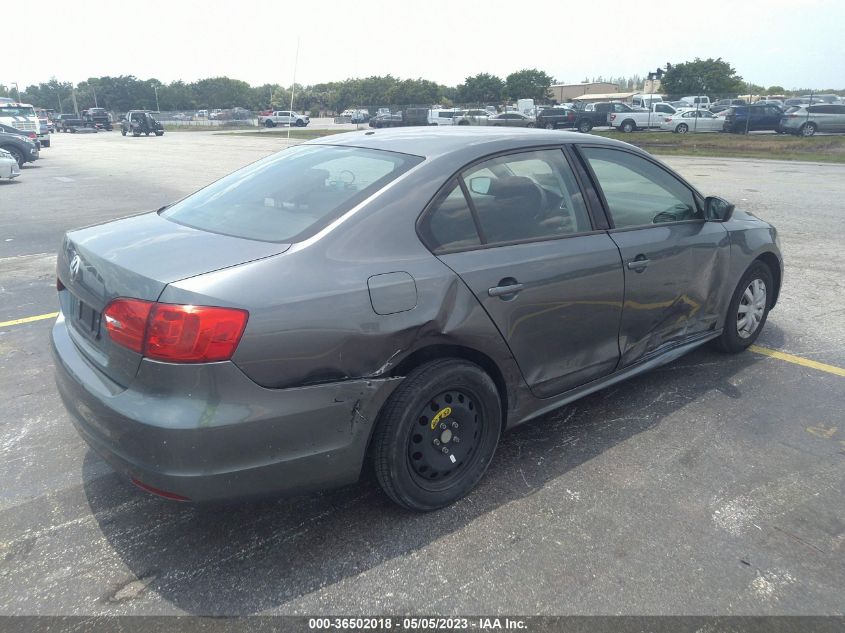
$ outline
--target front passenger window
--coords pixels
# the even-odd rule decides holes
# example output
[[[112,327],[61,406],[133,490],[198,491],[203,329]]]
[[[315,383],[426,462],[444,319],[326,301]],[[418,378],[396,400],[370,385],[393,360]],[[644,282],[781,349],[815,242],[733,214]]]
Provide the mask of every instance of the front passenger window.
[[[703,214],[699,209],[692,191],[674,176],[646,159],[626,151],[600,148],[581,148],[582,152],[596,176],[597,182],[604,195],[615,229],[697,219],[703,219]]]

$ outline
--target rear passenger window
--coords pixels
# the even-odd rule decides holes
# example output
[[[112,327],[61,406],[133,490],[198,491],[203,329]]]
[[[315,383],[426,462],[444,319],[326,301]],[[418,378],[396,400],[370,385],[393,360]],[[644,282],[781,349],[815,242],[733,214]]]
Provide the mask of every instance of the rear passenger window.
[[[588,231],[592,228],[583,199],[573,174],[561,150],[542,150],[497,157],[466,170],[462,175],[477,215],[483,240],[489,244],[547,238]]]
[[[468,203],[457,181],[453,181],[435,202],[434,210],[425,217],[421,226],[423,241],[434,251],[457,249],[480,245],[481,242]]]
[[[704,218],[698,207],[692,191],[675,177],[646,159],[625,151],[597,148],[584,148],[580,150],[588,160],[606,200],[615,228],[624,228]]]

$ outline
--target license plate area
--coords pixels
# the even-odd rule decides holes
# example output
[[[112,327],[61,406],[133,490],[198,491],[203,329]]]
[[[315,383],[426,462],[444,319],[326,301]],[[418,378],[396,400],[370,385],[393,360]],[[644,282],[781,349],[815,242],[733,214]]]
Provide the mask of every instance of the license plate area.
[[[99,339],[101,318],[101,313],[90,306],[75,296],[71,294],[70,301],[70,317],[75,329],[90,339],[94,340]]]

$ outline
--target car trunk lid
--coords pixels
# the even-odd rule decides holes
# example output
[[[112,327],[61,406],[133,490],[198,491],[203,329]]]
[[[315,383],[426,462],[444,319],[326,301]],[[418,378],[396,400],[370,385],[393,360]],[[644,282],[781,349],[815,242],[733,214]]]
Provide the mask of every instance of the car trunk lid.
[[[57,263],[57,277],[66,290],[59,293],[61,308],[71,337],[89,361],[118,385],[127,386],[135,374],[143,356],[113,342],[104,327],[102,314],[108,303],[119,296],[155,302],[169,283],[278,254],[287,250],[291,245],[252,240],[213,233],[185,226],[168,220],[154,212],[67,233]]]

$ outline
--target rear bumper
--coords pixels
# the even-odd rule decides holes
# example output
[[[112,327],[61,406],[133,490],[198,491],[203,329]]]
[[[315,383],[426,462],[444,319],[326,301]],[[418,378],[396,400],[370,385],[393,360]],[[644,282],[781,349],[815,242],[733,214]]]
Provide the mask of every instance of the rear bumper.
[[[94,450],[122,474],[145,485],[197,501],[225,500],[280,493],[312,491],[351,483],[358,479],[377,412],[401,379],[357,380],[281,390],[266,389],[249,380],[231,361],[198,365],[179,365],[143,360],[133,383],[124,390],[88,362],[71,339],[62,315],[58,317],[51,334],[58,390],[79,433]]]

